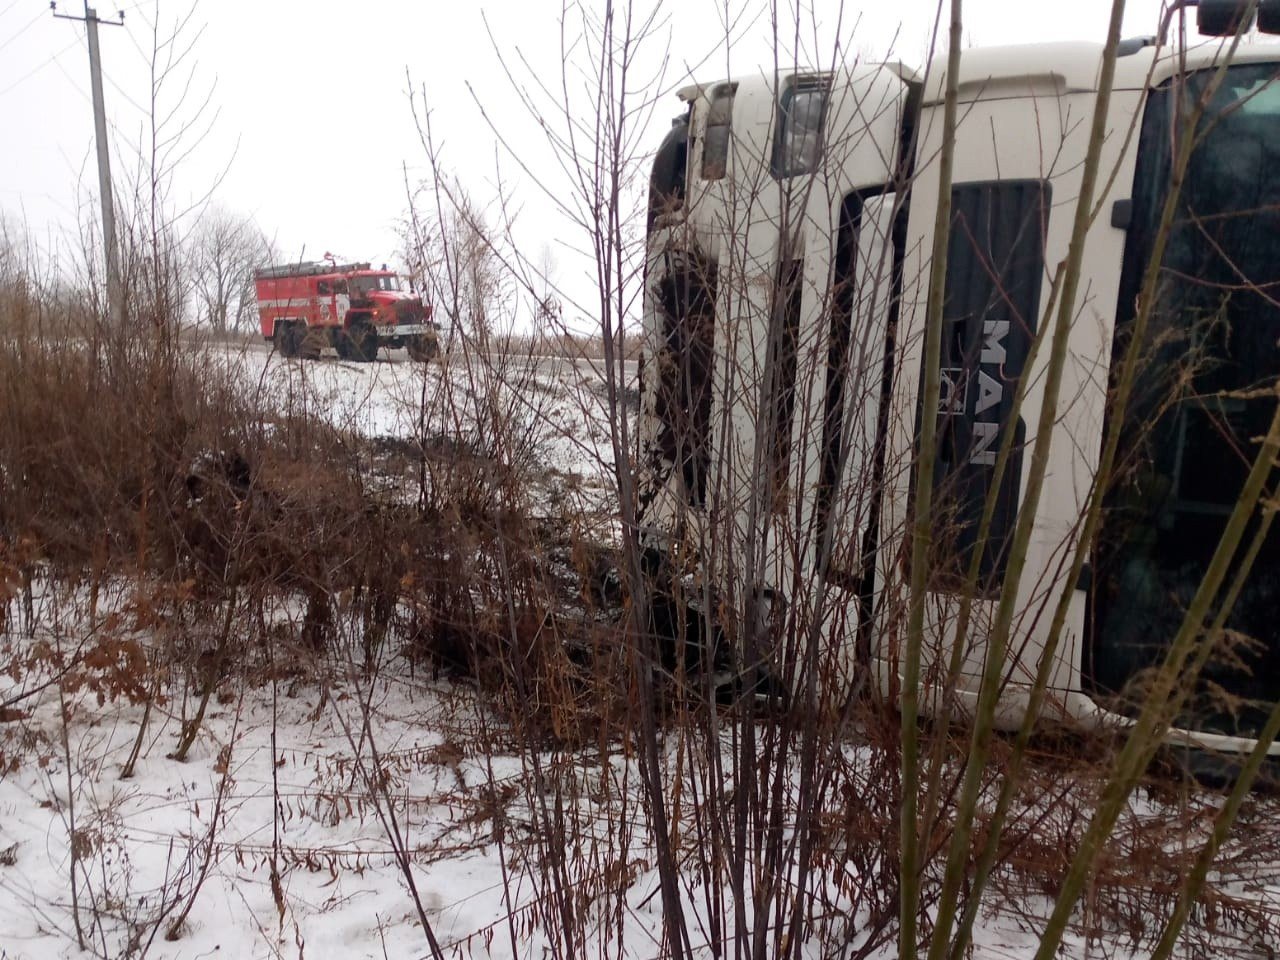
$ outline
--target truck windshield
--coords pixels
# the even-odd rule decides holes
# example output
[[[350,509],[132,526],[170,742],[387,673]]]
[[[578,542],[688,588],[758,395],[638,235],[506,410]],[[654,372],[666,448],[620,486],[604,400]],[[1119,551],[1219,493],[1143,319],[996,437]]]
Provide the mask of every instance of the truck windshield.
[[[401,289],[399,278],[393,275],[382,275],[372,276],[367,275],[352,277],[351,282],[357,293],[366,293],[374,291],[397,291]]]
[[[1144,117],[1115,334],[1115,364],[1131,344],[1137,297],[1169,186],[1175,146],[1188,133],[1198,137],[1177,207],[1177,216],[1162,262],[1159,288],[1140,356],[1139,376],[1126,422],[1120,478],[1109,498],[1106,526],[1097,552],[1086,668],[1097,688],[1132,706],[1139,701],[1144,669],[1159,664],[1207,567],[1277,406],[1273,388],[1280,376],[1280,65],[1269,63],[1230,67],[1194,131],[1189,130],[1191,109],[1212,85],[1212,70],[1152,91]],[[1273,528],[1265,540],[1228,623],[1223,652],[1207,667],[1193,701],[1179,720],[1180,725],[1251,737],[1280,693],[1280,538]],[[1251,543],[1257,517],[1241,543]]]

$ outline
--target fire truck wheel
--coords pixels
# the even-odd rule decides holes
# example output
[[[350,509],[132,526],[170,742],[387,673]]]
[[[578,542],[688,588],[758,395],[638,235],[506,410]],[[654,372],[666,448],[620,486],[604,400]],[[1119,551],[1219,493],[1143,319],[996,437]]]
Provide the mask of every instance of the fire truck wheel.
[[[335,330],[333,334],[333,345],[340,359],[347,361],[356,361],[360,359],[357,355],[355,343],[346,330]]]
[[[344,359],[359,362],[371,362],[376,361],[379,345],[376,331],[363,322],[358,322],[336,338],[336,347],[340,356]]]
[[[436,338],[431,335],[418,335],[406,338],[406,345],[410,358],[417,362],[427,362],[437,357],[439,352],[438,344]]]
[[[295,324],[291,322],[282,322],[277,325],[273,338],[277,350],[283,357],[290,358],[297,356],[301,338]]]

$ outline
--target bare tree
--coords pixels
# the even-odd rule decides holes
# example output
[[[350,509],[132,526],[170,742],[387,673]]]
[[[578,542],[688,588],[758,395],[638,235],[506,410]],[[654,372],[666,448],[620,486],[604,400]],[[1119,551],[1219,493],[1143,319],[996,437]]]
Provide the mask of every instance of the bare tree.
[[[431,182],[420,186],[414,197],[423,198],[438,191],[448,198],[435,215],[421,218],[414,212],[405,228],[405,258],[411,277],[453,335],[462,334],[486,344],[494,331],[494,320],[500,315],[509,318],[515,300],[506,259],[495,244],[501,241],[502,232],[489,225],[482,210],[459,184]],[[446,175],[437,171],[435,179],[440,180]]]
[[[253,300],[251,284],[252,270],[270,260],[271,243],[251,218],[235,214],[215,205],[200,220],[191,239],[190,260],[194,298],[199,319],[220,333],[241,329],[249,316]]]

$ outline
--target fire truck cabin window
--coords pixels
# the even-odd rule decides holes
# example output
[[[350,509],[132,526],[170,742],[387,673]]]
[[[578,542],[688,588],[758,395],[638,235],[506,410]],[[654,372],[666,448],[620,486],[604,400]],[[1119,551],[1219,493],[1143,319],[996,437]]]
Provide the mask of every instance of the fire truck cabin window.
[[[1097,555],[1097,576],[1092,598],[1092,679],[1100,689],[1132,702],[1141,686],[1141,672],[1160,663],[1207,568],[1276,409],[1275,385],[1280,377],[1280,71],[1271,63],[1231,66],[1194,131],[1187,129],[1194,106],[1210,87],[1213,70],[1192,74],[1180,85],[1168,84],[1152,92],[1144,115],[1116,324],[1115,365],[1127,349],[1139,349],[1138,376],[1124,425],[1123,456]],[[1225,654],[1206,668],[1198,694],[1179,723],[1243,734],[1257,729],[1280,690],[1280,529],[1271,527],[1226,625]],[[1170,184],[1175,146],[1192,133],[1197,137],[1162,262],[1148,329],[1141,344],[1131,345],[1136,300]],[[1255,511],[1241,548],[1253,541],[1261,511]],[[1275,496],[1274,482],[1262,499]]]
[[[331,285],[329,281],[325,280],[320,280],[317,284],[317,293],[321,296],[329,296],[331,293]]]
[[[733,104],[736,85],[726,84],[717,88],[712,98],[707,119],[703,148],[701,175],[703,180],[714,180],[723,178],[726,174],[730,140]]]
[[[399,278],[392,276],[360,276],[353,278],[353,282],[358,292],[365,293],[376,291],[400,291]]]
[[[813,172],[818,168],[822,145],[822,130],[829,93],[829,84],[826,80],[795,82],[783,92],[780,104],[778,125],[774,148],[773,171],[775,177],[782,178]]]

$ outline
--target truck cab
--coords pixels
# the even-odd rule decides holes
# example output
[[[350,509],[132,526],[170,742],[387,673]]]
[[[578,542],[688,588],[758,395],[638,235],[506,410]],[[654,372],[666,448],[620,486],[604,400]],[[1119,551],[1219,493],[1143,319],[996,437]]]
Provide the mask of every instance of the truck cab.
[[[651,567],[694,613],[699,633],[739,645],[754,632],[753,653],[789,683],[802,674],[792,660],[816,636],[824,659],[845,682],[867,671],[886,695],[898,689],[914,475],[922,418],[937,418],[935,545],[928,581],[924,709],[937,709],[970,560],[979,564],[960,676],[947,698],[961,713],[972,709],[1031,459],[1049,349],[1034,348],[1056,320],[1054,279],[1069,244],[1102,60],[1101,45],[1072,43],[964,51],[942,326],[940,408],[921,410],[927,287],[939,188],[943,77],[891,63],[826,73],[785,72],[693,86],[680,93],[687,106],[659,152],[651,185],[639,516]],[[1242,44],[1225,64],[1227,43],[1213,38],[1176,51],[1143,39],[1123,44],[1112,89],[1096,214],[1090,226],[1046,476],[1018,596],[998,720],[1021,723],[1057,596],[1070,594],[1066,627],[1053,655],[1047,718],[1080,726],[1123,725],[1141,703],[1149,669],[1160,663],[1210,559],[1275,408],[1280,352],[1280,47]],[[1226,624],[1233,651],[1210,662],[1171,737],[1229,753],[1247,750],[1280,691],[1280,537],[1258,538],[1252,573]],[[1096,475],[1122,357],[1140,350],[1138,386],[1122,423],[1122,461],[1106,497],[1102,529],[1078,583],[1064,580]],[[1159,269],[1150,325],[1140,343],[1133,339],[1142,279],[1153,259],[1176,147],[1197,137]],[[1012,433],[1012,457],[999,485],[993,480],[997,449]],[[977,536],[987,502],[994,505],[988,536]],[[1019,383],[1028,388],[1020,411],[1012,406]]]

